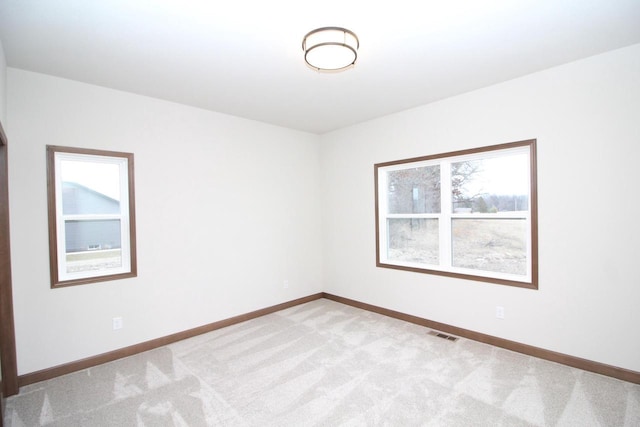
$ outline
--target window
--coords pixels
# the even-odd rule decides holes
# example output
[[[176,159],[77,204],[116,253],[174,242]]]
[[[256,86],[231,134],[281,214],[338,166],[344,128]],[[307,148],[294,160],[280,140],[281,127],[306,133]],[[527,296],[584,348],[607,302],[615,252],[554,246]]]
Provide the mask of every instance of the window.
[[[51,287],[59,287],[132,277],[137,275],[136,258],[133,154],[107,151],[51,146],[47,146],[48,205],[49,215],[49,238]]]
[[[375,165],[376,202],[377,266],[537,289],[537,205],[536,182],[536,140],[529,140],[468,150],[383,163]]]

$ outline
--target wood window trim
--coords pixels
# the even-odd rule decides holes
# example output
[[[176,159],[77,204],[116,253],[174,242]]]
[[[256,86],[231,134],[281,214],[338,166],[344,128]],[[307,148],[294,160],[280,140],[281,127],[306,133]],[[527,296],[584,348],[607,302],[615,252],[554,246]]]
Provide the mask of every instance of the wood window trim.
[[[56,288],[130,278],[137,276],[137,268],[135,198],[134,171],[134,155],[130,153],[92,149],[47,145],[46,149],[47,159],[47,188],[48,210],[50,267],[51,288]],[[127,158],[128,176],[129,232],[130,262],[130,271],[125,273],[107,274],[95,277],[89,277],[70,280],[60,280],[58,269],[58,234],[57,229],[56,186],[55,155],[58,152],[74,154]]]
[[[0,242],[0,362],[2,374],[2,379],[0,389],[0,404],[6,397],[17,394],[19,390],[18,383],[17,362],[13,305],[10,244],[10,233],[8,183],[8,174],[7,137],[0,122],[0,180],[1,184],[0,191],[0,227],[2,228]]]
[[[504,285],[537,290],[538,286],[538,209],[537,186],[537,139],[531,139],[513,142],[481,147],[412,158],[374,164],[375,217],[376,255],[376,266],[380,267],[414,272]],[[445,271],[426,268],[418,268],[381,262],[380,231],[379,192],[379,179],[378,172],[380,168],[391,166],[452,157],[456,157],[494,151],[511,149],[521,147],[529,147],[530,197],[530,217],[531,225],[530,229],[531,259],[531,276],[529,281],[524,282],[499,278]]]

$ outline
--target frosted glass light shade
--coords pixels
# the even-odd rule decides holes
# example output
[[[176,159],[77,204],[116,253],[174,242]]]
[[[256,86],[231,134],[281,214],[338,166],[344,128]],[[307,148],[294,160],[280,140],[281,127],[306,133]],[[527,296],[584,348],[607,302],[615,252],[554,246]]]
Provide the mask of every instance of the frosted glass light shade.
[[[302,46],[306,63],[312,68],[318,71],[341,71],[353,66],[357,59],[357,53],[359,46],[359,40],[355,33],[349,30],[338,27],[323,27],[309,32],[303,39]]]

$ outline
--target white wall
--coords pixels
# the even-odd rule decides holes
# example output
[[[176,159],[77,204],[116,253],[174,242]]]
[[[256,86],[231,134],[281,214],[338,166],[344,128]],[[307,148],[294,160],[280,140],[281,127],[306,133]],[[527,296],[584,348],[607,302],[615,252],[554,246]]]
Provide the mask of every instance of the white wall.
[[[7,65],[2,43],[2,40],[0,40],[0,122],[5,123],[6,121],[6,81]]]
[[[29,373],[159,337],[322,291],[321,224],[319,197],[320,166],[318,136],[135,95],[25,71],[8,68],[8,127],[11,135],[10,154],[10,194],[13,277],[18,365],[19,374]],[[138,256],[138,278],[50,290],[48,252],[45,148],[47,144],[134,152]],[[123,316],[124,329],[113,332],[111,322],[113,316]],[[284,279],[290,282],[288,290],[283,287]]]
[[[322,141],[325,291],[357,300],[468,329],[640,372],[640,341],[637,334],[640,323],[640,257],[640,198],[636,196],[640,177],[640,45],[635,45],[425,106],[324,135]],[[532,138],[538,139],[539,236],[539,291],[375,267],[374,204],[373,167],[375,163]],[[497,321],[494,308],[498,305],[505,306],[506,319]]]
[[[328,134],[321,137],[148,98],[15,69],[8,68],[6,129],[10,136],[10,187],[13,285],[19,375],[84,358],[324,290],[328,292],[480,332],[640,372],[640,341],[635,338],[640,320],[640,275],[637,265],[640,226],[634,217],[640,209],[634,186],[640,181],[637,159],[640,154],[640,44]],[[511,141],[538,138],[540,261],[540,289],[536,291],[375,267],[373,163]],[[51,290],[49,286],[45,160],[46,144],[126,151],[135,153],[139,274],[138,278]],[[111,331],[111,317],[124,317],[124,330]],[[506,320],[494,318],[496,304],[506,307]],[[290,280],[290,289],[283,289],[282,280]]]

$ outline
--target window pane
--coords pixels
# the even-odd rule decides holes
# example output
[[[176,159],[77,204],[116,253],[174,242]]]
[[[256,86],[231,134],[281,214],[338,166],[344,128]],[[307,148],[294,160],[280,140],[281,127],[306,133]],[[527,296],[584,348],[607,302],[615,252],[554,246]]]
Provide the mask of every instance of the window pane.
[[[529,203],[529,175],[528,154],[521,153],[470,161],[457,162],[451,163],[452,202],[453,213],[491,213],[521,211],[527,211]]]
[[[440,165],[422,167],[388,172],[387,178],[388,186],[388,201],[389,213],[393,214],[416,213],[440,213]]]
[[[105,270],[122,267],[121,248],[121,224],[120,219],[114,220],[103,220],[65,221],[65,233],[67,273],[84,271]]]
[[[521,275],[527,275],[527,222],[523,219],[452,219],[452,258],[453,266],[488,271]]]
[[[61,170],[63,215],[86,214],[101,214],[120,213],[120,176],[118,164],[84,161],[62,160],[60,164]]]
[[[388,260],[411,262],[433,265],[439,264],[439,228],[437,219],[388,219]]]

